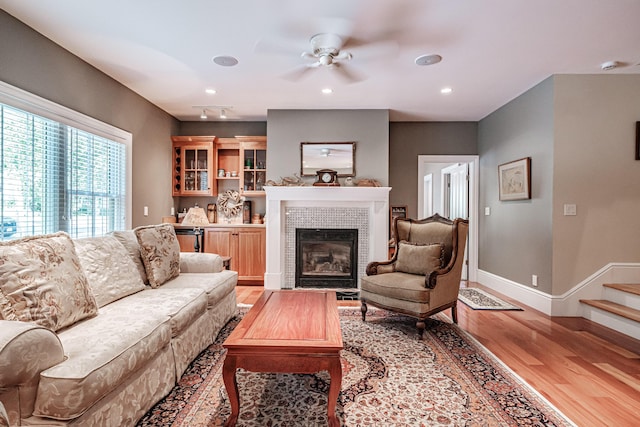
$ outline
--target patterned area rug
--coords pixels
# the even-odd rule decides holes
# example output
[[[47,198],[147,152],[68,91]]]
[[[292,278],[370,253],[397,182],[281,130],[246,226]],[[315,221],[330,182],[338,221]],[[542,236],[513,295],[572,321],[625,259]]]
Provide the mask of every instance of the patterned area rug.
[[[366,323],[361,321],[359,309],[340,309],[344,346],[342,354],[343,381],[337,407],[338,418],[344,426],[574,426],[569,421],[472,338],[443,316],[437,315],[428,320],[424,340],[418,340],[413,319],[370,308]],[[239,426],[327,426],[327,397],[329,377],[326,371],[313,375],[250,373],[239,369],[237,376],[240,393]],[[238,322],[246,308],[241,308],[239,316],[231,320],[214,343],[197,358],[170,394],[160,402],[139,422],[138,426],[222,426],[231,412],[222,378],[223,351],[221,344]]]
[[[459,300],[474,310],[522,310],[521,308],[511,304],[481,289],[475,288],[461,288],[459,291]]]

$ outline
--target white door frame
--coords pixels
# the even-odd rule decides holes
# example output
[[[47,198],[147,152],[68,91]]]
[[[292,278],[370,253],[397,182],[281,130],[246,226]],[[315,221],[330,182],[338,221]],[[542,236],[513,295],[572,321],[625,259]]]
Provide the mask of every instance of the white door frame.
[[[479,173],[479,155],[418,155],[418,218],[424,218],[424,178],[427,164],[432,163],[469,163],[469,233],[467,249],[469,260],[469,281],[477,281],[478,265],[478,217]]]
[[[433,174],[429,173],[424,176],[423,189],[421,195],[423,198],[425,194],[427,195],[426,200],[422,200],[423,211],[419,218],[433,215]]]

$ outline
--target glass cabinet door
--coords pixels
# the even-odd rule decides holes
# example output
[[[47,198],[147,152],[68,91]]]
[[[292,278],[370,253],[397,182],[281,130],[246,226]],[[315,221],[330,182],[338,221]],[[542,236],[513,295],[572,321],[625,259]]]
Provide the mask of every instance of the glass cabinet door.
[[[213,156],[213,140],[207,141],[185,143],[179,139],[188,137],[174,137],[173,156],[174,161],[172,174],[173,178],[173,196],[212,195],[210,169]]]
[[[266,179],[266,149],[243,149],[244,156],[243,161],[244,169],[243,192],[245,193],[258,192],[264,192],[264,186]]]

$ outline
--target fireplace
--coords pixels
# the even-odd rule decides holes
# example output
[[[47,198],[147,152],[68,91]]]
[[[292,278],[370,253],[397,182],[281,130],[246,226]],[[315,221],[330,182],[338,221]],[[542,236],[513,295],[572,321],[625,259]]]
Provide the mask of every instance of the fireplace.
[[[276,186],[266,186],[266,241],[267,247],[266,256],[265,289],[294,289],[296,285],[296,228],[319,229],[354,229],[358,231],[357,246],[357,269],[356,282],[359,288],[359,280],[366,275],[366,265],[372,261],[385,259],[388,255],[389,205],[388,200],[390,187],[330,187],[308,186],[296,187]],[[357,287],[352,292],[357,292]]]
[[[328,288],[345,289],[358,287],[358,229],[344,229],[296,228],[296,265],[295,286],[302,288]]]

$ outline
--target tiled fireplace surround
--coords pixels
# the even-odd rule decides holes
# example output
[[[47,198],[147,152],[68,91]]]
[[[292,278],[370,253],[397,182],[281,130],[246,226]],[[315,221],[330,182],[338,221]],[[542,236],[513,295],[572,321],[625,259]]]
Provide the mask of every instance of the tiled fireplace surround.
[[[266,258],[265,289],[293,289],[295,285],[295,242],[296,228],[313,228],[358,229],[358,288],[368,262],[387,259],[389,215],[389,187],[275,187],[266,187]]]

